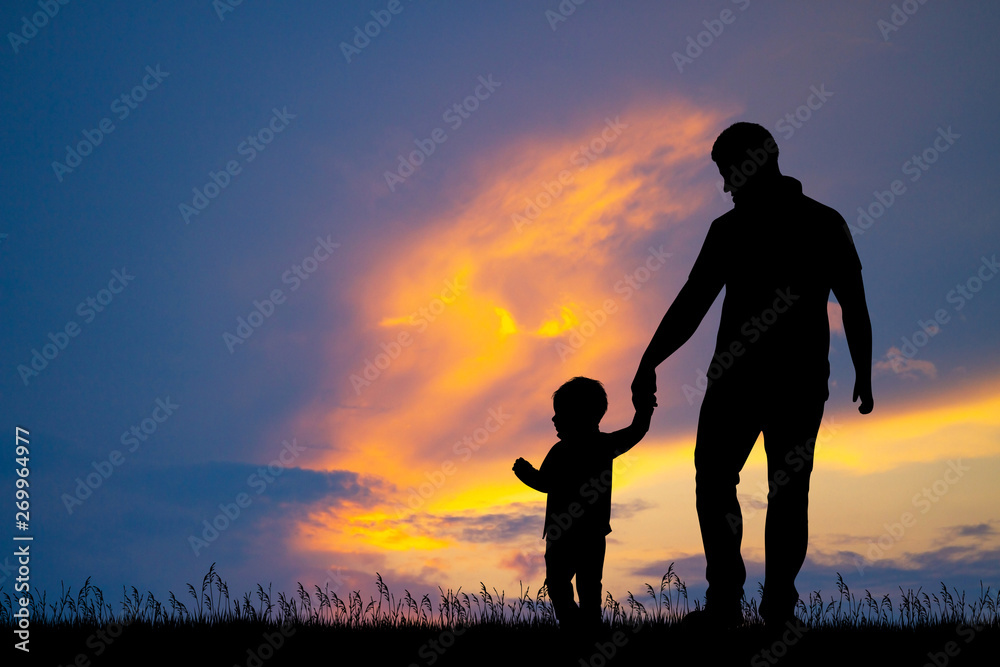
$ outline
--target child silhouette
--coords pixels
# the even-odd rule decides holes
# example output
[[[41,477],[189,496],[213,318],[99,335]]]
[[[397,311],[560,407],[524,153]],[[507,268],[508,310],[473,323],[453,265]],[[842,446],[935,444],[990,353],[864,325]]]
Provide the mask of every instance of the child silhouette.
[[[516,460],[513,467],[514,474],[527,486],[547,494],[546,510],[543,533],[545,540],[546,585],[558,620],[562,628],[593,627],[601,624],[601,584],[606,547],[606,535],[610,532],[611,496],[613,459],[631,449],[648,431],[655,401],[652,397],[638,406],[631,425],[612,434],[599,431],[599,424],[607,409],[607,395],[600,381],[576,376],[553,393],[554,423],[559,440],[549,451],[538,470],[522,457]],[[579,605],[574,601],[571,580],[575,573]]]

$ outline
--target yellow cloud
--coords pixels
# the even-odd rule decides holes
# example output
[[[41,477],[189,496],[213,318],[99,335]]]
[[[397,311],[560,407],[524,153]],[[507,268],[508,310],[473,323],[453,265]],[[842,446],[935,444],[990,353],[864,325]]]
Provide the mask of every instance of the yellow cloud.
[[[611,296],[616,266],[633,267],[642,260],[631,250],[703,207],[715,193],[711,187],[689,187],[710,164],[709,152],[726,114],[680,102],[632,105],[615,118],[598,118],[572,132],[523,137],[510,142],[505,153],[468,168],[463,192],[453,192],[449,200],[462,202],[449,211],[430,211],[409,223],[414,235],[392,239],[407,252],[387,252],[352,286],[337,285],[352,298],[367,357],[354,360],[331,359],[331,367],[352,366],[339,407],[319,401],[300,414],[297,427],[339,444],[335,455],[316,464],[379,474],[403,485],[416,482],[428,466],[453,456],[449,447],[462,433],[461,423],[474,429],[477,416],[496,400],[524,402],[536,398],[544,405],[571,366],[606,365],[607,352],[638,345],[646,332],[634,324],[636,313],[616,313],[614,322],[572,348],[573,362],[565,365],[553,344],[568,341],[578,326],[595,327],[585,318]]]
[[[649,334],[637,321],[638,314],[613,287],[620,276],[643,262],[653,235],[662,244],[678,223],[713,201],[710,148],[729,113],[675,101],[654,100],[632,104],[616,117],[601,118],[566,129],[513,139],[503,153],[467,168],[446,201],[460,202],[450,209],[423,212],[407,223],[414,233],[386,240],[385,253],[350,285],[336,287],[351,298],[359,339],[353,347],[341,341],[331,349],[362,348],[369,352],[360,359],[331,358],[331,385],[344,388],[336,404],[321,398],[297,415],[295,429],[335,445],[327,459],[309,462],[315,467],[345,469],[381,477],[398,489],[385,513],[394,515],[410,498],[421,511],[445,511],[507,503],[525,494],[513,477],[492,462],[536,424],[521,412],[498,420],[490,414],[510,412],[514,406],[531,406],[533,414],[550,409],[552,390],[571,376],[585,371],[606,378],[626,372],[612,358],[621,350],[637,355]],[[433,551],[451,550],[449,545],[398,528],[383,529],[376,514],[357,515],[346,509],[334,515],[319,513],[302,524],[300,547],[339,544],[339,548]],[[594,314],[614,299],[615,314]],[[555,346],[570,343],[568,360]]]
[[[510,141],[508,150],[464,171],[462,188],[449,193],[454,207],[421,213],[410,223],[414,233],[387,240],[385,256],[344,290],[351,295],[359,339],[332,349],[365,349],[361,359],[327,359],[336,401],[323,396],[296,417],[295,431],[332,444],[328,458],[309,462],[315,467],[346,469],[382,478],[393,491],[375,510],[316,511],[300,523],[296,549],[384,554],[397,569],[428,561],[454,563],[454,573],[484,576],[541,556],[537,538],[500,552],[482,544],[463,544],[426,533],[418,516],[457,513],[471,516],[516,502],[540,502],[544,497],[517,483],[504,460],[513,452],[545,452],[536,431],[551,406],[551,392],[571,375],[584,374],[624,388],[651,333],[635,303],[615,286],[620,277],[643,265],[649,243],[688,248],[704,227],[682,228],[678,223],[707,209],[715,190],[708,153],[728,114],[677,103],[638,104],[622,112],[614,139],[603,119],[564,134],[531,136]],[[925,461],[1000,456],[1000,383],[996,381],[913,404],[877,405],[869,417],[830,406],[817,455],[821,469],[859,478]],[[635,558],[644,553],[634,540],[696,552],[700,547],[693,505],[693,432],[649,438],[616,467],[616,495],[625,500],[640,492],[675,513],[669,535],[650,536],[645,512],[615,527]],[[690,263],[657,273],[658,294],[685,276]],[[747,471],[760,470],[764,449],[757,447]],[[832,330],[839,331],[836,305],[830,305]],[[909,372],[932,372],[918,362]]]

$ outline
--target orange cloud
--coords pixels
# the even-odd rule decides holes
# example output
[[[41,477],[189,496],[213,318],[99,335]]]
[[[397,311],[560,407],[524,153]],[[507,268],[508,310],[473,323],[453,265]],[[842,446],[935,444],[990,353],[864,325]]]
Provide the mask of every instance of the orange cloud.
[[[537,576],[543,546],[537,532],[511,519],[512,507],[533,517],[545,498],[518,483],[508,469],[516,455],[538,458],[556,438],[549,424],[552,390],[573,375],[590,375],[613,387],[626,387],[651,330],[642,307],[662,313],[668,304],[645,298],[675,291],[686,276],[716,200],[709,151],[728,114],[679,103],[647,103],[624,109],[617,124],[601,119],[557,135],[537,135],[512,140],[505,151],[468,168],[443,209],[414,213],[407,226],[414,232],[385,241],[382,254],[353,284],[336,286],[351,299],[357,340],[332,342],[328,365],[333,398],[321,397],[296,417],[295,433],[332,445],[326,458],[308,462],[312,467],[346,469],[386,480],[384,499],[375,506],[314,511],[299,523],[293,547],[301,552],[346,554],[415,578],[443,570],[451,580],[507,582],[512,575]],[[990,388],[915,406],[884,406],[866,418],[829,411],[828,423],[837,427],[821,445],[822,472],[858,478],[948,456],[997,457],[997,388]],[[651,510],[615,519],[618,560],[609,561],[609,581],[623,581],[620,562],[639,563],[670,553],[700,553],[700,540],[693,503],[692,432],[650,438],[616,466],[616,503],[651,502],[671,512],[670,534],[650,534]],[[608,429],[632,409],[613,392]],[[907,372],[933,373],[930,362],[912,361]],[[841,332],[836,304],[829,307],[833,332]],[[748,463],[748,473],[763,464],[762,447]],[[864,482],[851,489],[858,498],[869,498]],[[343,349],[362,349],[361,358],[344,358]]]
[[[630,373],[651,333],[634,305],[644,286],[679,280],[691,267],[670,262],[673,251],[703,234],[712,215],[705,215],[694,229],[677,224],[716,202],[709,150],[729,114],[680,102],[657,101],[633,104],[614,117],[596,118],[573,129],[516,138],[502,153],[467,168],[461,184],[443,200],[457,203],[444,209],[415,214],[407,225],[414,233],[386,240],[379,259],[351,285],[337,285],[338,293],[349,295],[359,340],[332,344],[330,385],[342,388],[336,402],[320,399],[296,417],[295,431],[332,444],[328,458],[309,462],[313,467],[345,469],[381,477],[396,489],[372,512],[318,512],[304,521],[298,537],[300,549],[345,549],[446,554],[466,547],[425,530],[414,517],[427,512],[471,511],[529,498],[506,470],[524,441],[547,420],[554,388],[579,373],[619,383]],[[344,359],[342,349],[367,349],[364,359]]]
[[[883,360],[876,362],[874,366],[875,372],[884,374],[892,373],[908,380],[916,380],[920,374],[932,379],[937,377],[937,369],[933,362],[925,360],[914,359],[904,356],[899,348],[892,346],[886,353]]]
[[[828,316],[831,333],[834,334],[844,335],[842,312],[842,307],[837,303],[832,301],[828,301],[827,306]]]
[[[699,175],[710,165],[710,147],[727,114],[680,103],[635,105],[613,118],[599,118],[569,135],[524,137],[511,142],[507,151],[471,168],[465,191],[448,193],[460,205],[410,221],[413,235],[388,244],[381,260],[353,286],[337,286],[352,297],[366,358],[355,360],[340,386],[346,388],[338,406],[319,401],[300,416],[299,426],[339,445],[329,460],[313,464],[380,474],[399,484],[414,484],[448,460],[457,463],[467,448],[455,446],[478,428],[487,428],[488,410],[530,404],[547,409],[552,390],[578,369],[604,377],[623,373],[610,365],[616,351],[627,350],[635,356],[649,331],[631,326],[636,316],[626,307],[635,290],[622,280],[648,280],[668,263],[664,239],[690,237],[690,229],[675,234],[674,225],[704,207],[715,192]],[[512,438],[526,423],[524,414],[516,414],[504,427],[504,439]],[[330,366],[344,371],[345,359],[337,357]],[[671,267],[657,275],[657,282],[668,278]]]

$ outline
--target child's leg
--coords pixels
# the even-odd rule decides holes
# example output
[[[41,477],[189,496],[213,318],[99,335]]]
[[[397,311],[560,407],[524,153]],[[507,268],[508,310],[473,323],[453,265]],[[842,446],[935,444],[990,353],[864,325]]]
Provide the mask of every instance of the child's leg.
[[[600,625],[601,621],[602,586],[603,567],[606,553],[606,535],[598,535],[581,540],[580,548],[577,554],[578,564],[576,575],[576,582],[580,603],[580,619],[582,623],[593,626]]]
[[[556,617],[562,626],[567,627],[576,623],[579,610],[573,596],[571,580],[574,574],[573,559],[573,550],[567,540],[559,540],[547,539],[546,544],[545,560],[546,564],[546,585],[549,597],[552,602]]]

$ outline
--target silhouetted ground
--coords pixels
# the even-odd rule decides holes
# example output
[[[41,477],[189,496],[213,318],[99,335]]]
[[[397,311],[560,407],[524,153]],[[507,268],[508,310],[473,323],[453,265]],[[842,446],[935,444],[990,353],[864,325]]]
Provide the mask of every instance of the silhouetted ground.
[[[751,665],[904,665],[942,667],[949,665],[1000,665],[1000,629],[945,625],[916,631],[816,628],[774,637],[758,626],[699,636],[677,625],[624,626],[615,631],[606,627],[573,646],[552,627],[516,627],[489,623],[458,630],[419,628],[340,628],[313,625],[279,626],[248,622],[192,624],[173,627],[136,623],[123,627],[35,627],[32,631],[30,658],[15,650],[14,661],[4,663],[83,667],[119,665],[197,665],[261,667],[279,665],[471,665],[647,665],[664,664]]]
[[[601,667],[621,665],[841,665],[911,666],[1000,665],[1000,595],[983,586],[975,598],[942,584],[936,593],[900,589],[900,596],[855,596],[838,574],[837,595],[824,597],[816,590],[797,604],[798,624],[769,632],[760,623],[756,597],[743,602],[745,626],[731,631],[697,632],[682,620],[691,608],[686,587],[670,566],[657,587],[645,584],[646,595],[638,600],[630,593],[622,604],[607,594],[604,607],[605,624],[595,631],[571,638],[555,627],[552,606],[543,587],[532,595],[528,589],[511,598],[482,584],[478,593],[440,589],[436,602],[430,595],[396,597],[376,573],[377,600],[352,590],[343,599],[327,585],[312,592],[299,582],[295,595],[272,594],[271,586],[233,597],[213,564],[198,588],[188,583],[186,605],[171,592],[166,604],[135,589],[124,589],[122,601],[113,603],[88,578],[77,592],[65,587],[58,597],[13,598],[0,586],[0,631],[9,643],[2,665],[44,665],[48,667],[87,667],[164,665],[238,667],[353,665],[415,666],[558,665]],[[15,627],[25,611],[30,619],[30,654],[15,649]]]

